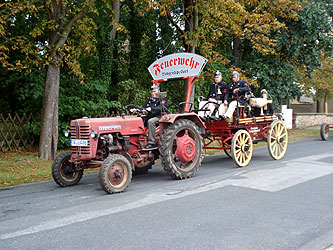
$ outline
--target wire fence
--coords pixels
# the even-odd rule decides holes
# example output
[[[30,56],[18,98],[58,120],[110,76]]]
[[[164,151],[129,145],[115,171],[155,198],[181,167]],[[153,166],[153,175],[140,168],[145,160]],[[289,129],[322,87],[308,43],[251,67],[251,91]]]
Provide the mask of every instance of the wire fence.
[[[18,150],[27,150],[34,146],[34,141],[33,136],[31,136],[32,127],[33,119],[33,114],[28,115],[24,114],[22,115],[17,114],[12,115],[10,114],[5,115],[0,114],[0,152],[4,152]]]

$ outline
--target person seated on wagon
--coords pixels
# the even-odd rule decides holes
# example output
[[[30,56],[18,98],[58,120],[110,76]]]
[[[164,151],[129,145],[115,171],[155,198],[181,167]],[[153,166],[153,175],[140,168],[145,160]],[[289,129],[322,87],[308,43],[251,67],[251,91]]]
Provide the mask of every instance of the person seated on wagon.
[[[244,80],[240,80],[240,76],[238,72],[233,70],[232,75],[232,81],[230,85],[229,86],[229,91],[227,91],[226,100],[230,95],[231,99],[227,110],[224,114],[220,115],[221,120],[226,120],[226,119],[230,120],[235,110],[238,105],[246,106],[248,105],[247,100],[244,93],[252,91],[251,90],[251,88],[246,84],[248,83]],[[238,103],[237,100],[237,94],[238,96]]]
[[[205,118],[210,117],[211,119],[218,120],[218,116],[224,114],[227,109],[227,107],[228,103],[226,98],[227,92],[227,83],[225,83],[222,79],[222,73],[219,71],[217,71],[214,76],[214,83],[210,85],[208,97],[208,101],[200,101],[199,104],[199,110],[202,109],[209,109],[209,111],[199,111],[198,114],[201,117]],[[217,105],[219,105],[218,111],[217,112],[217,117],[211,115],[214,111]]]
[[[146,147],[144,148],[149,149],[154,148],[156,147],[155,138],[156,124],[162,116],[161,111],[163,107],[167,108],[168,106],[167,99],[165,98],[157,98],[157,94],[160,92],[160,88],[156,85],[152,85],[151,88],[151,93],[152,97],[147,99],[145,105],[142,107],[148,112],[146,116],[143,119],[146,126],[147,123],[148,129],[148,143]]]

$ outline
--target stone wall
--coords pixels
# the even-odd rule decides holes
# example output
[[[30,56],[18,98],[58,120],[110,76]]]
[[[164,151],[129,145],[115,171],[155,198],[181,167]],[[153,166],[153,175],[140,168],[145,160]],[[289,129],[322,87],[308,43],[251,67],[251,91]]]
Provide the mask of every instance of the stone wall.
[[[321,113],[295,113],[293,116],[293,128],[305,128],[313,126],[319,126],[323,123],[328,123],[333,124],[333,113],[329,113],[328,115]]]

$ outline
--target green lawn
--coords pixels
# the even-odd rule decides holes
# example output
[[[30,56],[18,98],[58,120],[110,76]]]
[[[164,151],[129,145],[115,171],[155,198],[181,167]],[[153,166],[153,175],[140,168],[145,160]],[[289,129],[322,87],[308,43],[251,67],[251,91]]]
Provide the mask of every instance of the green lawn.
[[[9,186],[32,182],[42,180],[51,179],[51,169],[52,161],[47,161],[39,159],[36,152],[13,151],[15,152],[3,153],[0,154],[0,187],[4,187]]]
[[[48,161],[42,160],[37,157],[37,152],[32,152],[16,151],[14,152],[4,153],[0,153],[0,187],[5,187],[42,180],[46,180],[52,178],[51,171],[52,161]],[[296,141],[308,137],[319,136],[319,130],[297,129],[293,129],[288,131],[289,135],[289,142]],[[205,154],[211,155],[220,151],[218,150],[206,150]],[[256,147],[261,146],[266,146],[266,143],[262,142],[256,145]]]

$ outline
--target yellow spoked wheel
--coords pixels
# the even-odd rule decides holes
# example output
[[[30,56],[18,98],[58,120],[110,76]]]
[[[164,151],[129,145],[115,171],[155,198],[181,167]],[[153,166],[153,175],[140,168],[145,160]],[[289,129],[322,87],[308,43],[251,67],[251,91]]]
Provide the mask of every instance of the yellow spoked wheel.
[[[231,153],[233,159],[236,164],[240,167],[244,167],[248,165],[251,160],[253,152],[253,145],[251,137],[249,133],[245,130],[240,130],[238,131],[237,131],[232,140]]]
[[[282,158],[283,158],[287,149],[288,141],[288,133],[287,129],[285,125],[282,121],[278,120],[276,120],[271,124],[267,139],[267,144],[269,152],[269,153],[273,159],[278,160]]]

